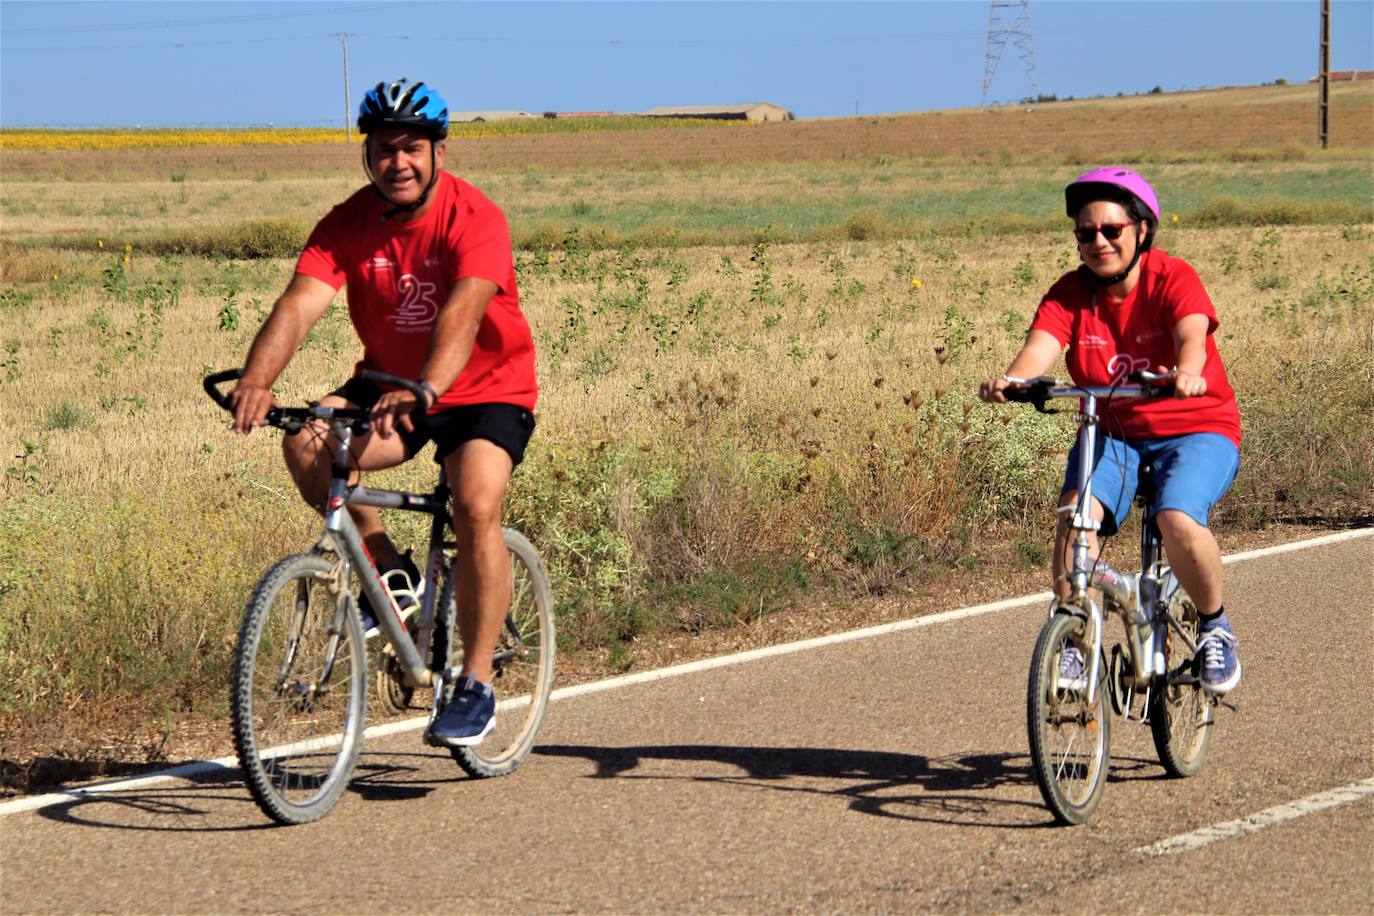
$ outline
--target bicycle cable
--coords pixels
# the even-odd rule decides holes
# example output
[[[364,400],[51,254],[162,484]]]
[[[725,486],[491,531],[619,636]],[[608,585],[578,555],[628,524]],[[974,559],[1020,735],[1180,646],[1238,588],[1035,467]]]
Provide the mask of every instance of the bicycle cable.
[[[1127,380],[1123,375],[1112,383],[1106,396],[1097,399],[1102,408],[1098,418],[1104,419],[1117,435],[1104,434],[1099,430],[1098,442],[1104,456],[1111,440],[1115,439],[1120,444],[1122,473],[1116,503],[1120,503],[1126,492],[1126,467],[1125,456],[1126,450],[1124,424],[1112,409],[1111,402],[1117,390]],[[1092,558],[1092,565],[1089,571],[1089,581],[1096,575],[1099,565],[1105,562],[1108,542],[1112,539],[1112,535],[1103,536],[1099,529],[1098,536],[1098,554]],[[1116,525],[1113,535],[1119,531],[1122,519],[1113,518]],[[1088,454],[1086,460],[1092,462],[1094,456]],[[1080,462],[1085,459],[1080,449]],[[1076,386],[1081,392],[1084,386]],[[1091,514],[1091,504],[1087,507]]]

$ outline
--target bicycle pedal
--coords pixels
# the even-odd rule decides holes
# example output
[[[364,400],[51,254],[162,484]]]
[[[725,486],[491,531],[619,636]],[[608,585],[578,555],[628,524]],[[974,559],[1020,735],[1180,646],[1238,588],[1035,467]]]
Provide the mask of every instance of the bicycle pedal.
[[[1215,699],[1216,704],[1223,706],[1229,709],[1233,712],[1238,713],[1239,709],[1238,704],[1232,701],[1219,698]]]

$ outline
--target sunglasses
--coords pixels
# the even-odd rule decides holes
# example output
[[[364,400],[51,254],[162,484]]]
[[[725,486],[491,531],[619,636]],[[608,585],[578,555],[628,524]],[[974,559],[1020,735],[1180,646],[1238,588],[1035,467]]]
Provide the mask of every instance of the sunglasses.
[[[1074,234],[1079,244],[1087,244],[1093,242],[1099,232],[1106,240],[1113,241],[1119,238],[1125,228],[1135,224],[1130,222],[1124,223],[1110,223],[1097,226],[1082,226],[1074,228]]]

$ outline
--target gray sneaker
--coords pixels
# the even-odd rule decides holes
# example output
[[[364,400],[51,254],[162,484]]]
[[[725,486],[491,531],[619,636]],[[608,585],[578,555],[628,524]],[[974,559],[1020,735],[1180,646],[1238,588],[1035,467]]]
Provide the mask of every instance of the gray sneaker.
[[[1237,686],[1241,676],[1241,668],[1237,651],[1238,640],[1232,630],[1224,612],[1214,620],[1204,622],[1199,630],[1198,650],[1196,660],[1200,675],[1199,679],[1203,690],[1213,694],[1225,694]]]
[[[1081,651],[1075,646],[1070,645],[1062,648],[1060,653],[1058,678],[1056,686],[1060,691],[1077,692],[1083,692],[1087,689],[1086,662]]]

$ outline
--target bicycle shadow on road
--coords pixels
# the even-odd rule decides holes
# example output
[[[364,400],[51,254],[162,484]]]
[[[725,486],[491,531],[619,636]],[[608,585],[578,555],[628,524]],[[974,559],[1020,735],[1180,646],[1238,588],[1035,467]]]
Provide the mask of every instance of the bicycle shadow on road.
[[[1047,813],[1038,798],[1024,798],[1026,791],[1002,792],[1034,785],[1027,755],[1000,753],[933,758],[893,752],[796,747],[740,747],[701,745],[673,745],[614,747],[548,745],[535,747],[533,754],[586,759],[597,767],[587,778],[672,779],[844,798],[853,812],[917,821],[1003,828],[1044,827]],[[709,772],[721,766],[733,768],[734,772]]]
[[[66,824],[112,829],[184,832],[231,832],[276,827],[257,807],[238,767],[221,767],[183,776],[162,785],[125,790],[99,788],[65,790],[71,798],[34,810],[38,816]],[[426,796],[445,783],[470,780],[465,774],[435,778],[431,771],[419,776],[435,758],[447,758],[447,753],[363,752],[346,791],[367,801],[405,801]]]

